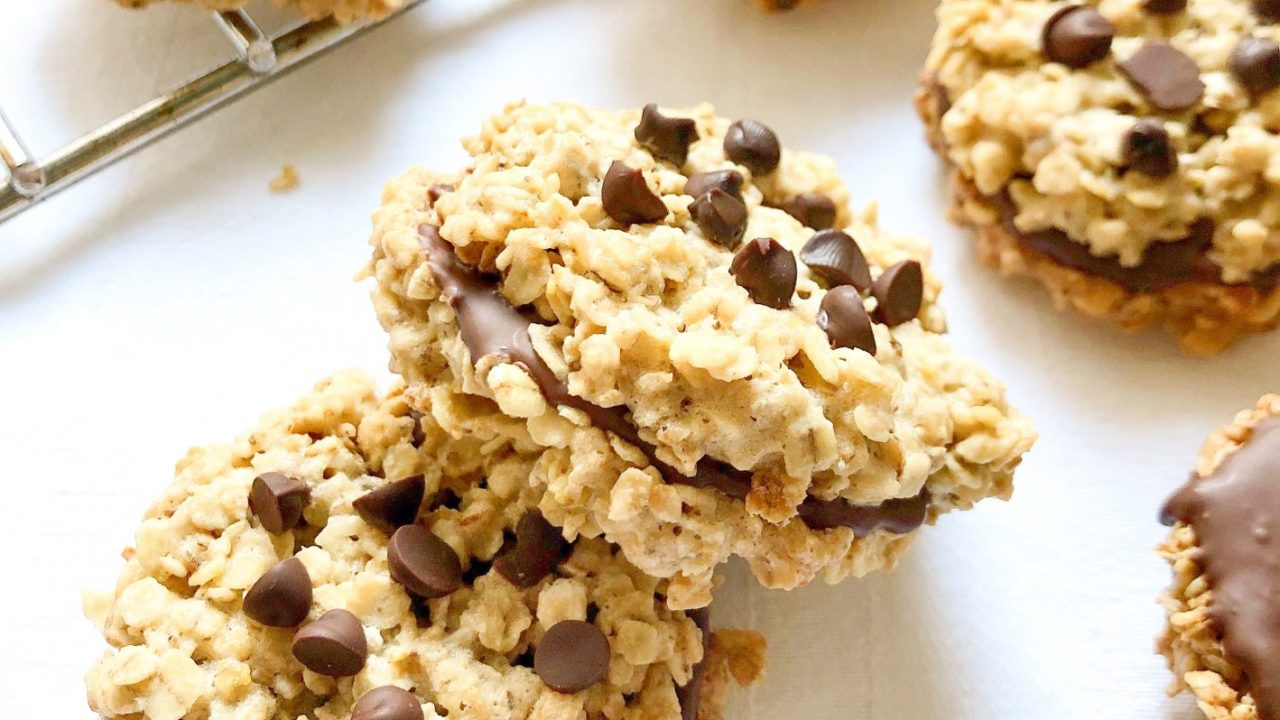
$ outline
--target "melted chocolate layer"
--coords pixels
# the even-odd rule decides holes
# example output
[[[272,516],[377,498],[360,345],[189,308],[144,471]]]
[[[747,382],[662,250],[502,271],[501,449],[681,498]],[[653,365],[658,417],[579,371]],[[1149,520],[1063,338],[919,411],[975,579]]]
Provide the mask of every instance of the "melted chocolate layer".
[[[503,357],[525,369],[536,383],[549,403],[576,409],[586,414],[594,426],[616,435],[641,450],[668,483],[713,489],[733,499],[744,499],[752,488],[751,474],[705,456],[698,464],[694,477],[686,476],[658,458],[656,446],[644,440],[626,417],[626,407],[604,408],[572,394],[535,352],[527,329],[537,319],[521,312],[500,295],[495,282],[459,261],[452,245],[443,239],[434,225],[422,225],[418,230],[428,265],[445,298],[457,315],[462,338],[474,360],[491,355]],[[799,507],[798,514],[809,527],[819,530],[848,526],[860,538],[880,528],[902,535],[923,525],[931,499],[926,488],[915,497],[891,500],[877,506],[859,506],[842,499],[826,501],[808,496]]]
[[[696,720],[700,703],[701,691],[707,658],[711,646],[710,606],[685,612],[692,619],[702,632],[703,658],[694,666],[690,680],[686,685],[677,686],[676,692],[682,712],[682,720]]]
[[[1124,266],[1115,256],[1101,257],[1093,255],[1086,245],[1073,240],[1063,231],[1057,228],[1026,233],[1018,229],[1014,221],[1018,209],[1007,192],[985,198],[998,212],[1004,230],[1029,248],[1048,257],[1060,265],[1108,280],[1134,292],[1151,292],[1188,282],[1201,282],[1233,287],[1250,287],[1267,291],[1280,283],[1280,263],[1257,273],[1247,283],[1231,284],[1222,282],[1222,269],[1206,255],[1211,248],[1215,226],[1211,219],[1201,218],[1192,224],[1186,237],[1178,241],[1156,242],[1148,247],[1141,262],[1134,266]]]
[[[1256,425],[1248,442],[1229,456],[1212,475],[1193,479],[1169,499],[1160,517],[1167,526],[1181,520],[1195,529],[1200,551],[1198,559],[1213,593],[1209,611],[1211,621],[1221,634],[1227,658],[1244,672],[1262,720],[1280,720],[1280,419],[1273,418]]]

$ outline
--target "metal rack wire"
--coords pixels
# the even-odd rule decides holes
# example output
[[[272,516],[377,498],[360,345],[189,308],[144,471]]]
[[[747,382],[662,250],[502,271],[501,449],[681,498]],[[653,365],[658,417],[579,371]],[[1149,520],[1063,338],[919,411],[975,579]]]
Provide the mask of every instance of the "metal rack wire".
[[[330,19],[308,22],[274,37],[266,36],[246,10],[212,12],[212,19],[235,49],[238,57],[143,105],[41,158],[33,157],[15,127],[0,107],[0,159],[8,169],[7,183],[0,187],[0,223],[104,168],[136,152],[218,108],[270,82],[311,59],[419,5],[426,0],[409,0],[382,20],[342,25]]]

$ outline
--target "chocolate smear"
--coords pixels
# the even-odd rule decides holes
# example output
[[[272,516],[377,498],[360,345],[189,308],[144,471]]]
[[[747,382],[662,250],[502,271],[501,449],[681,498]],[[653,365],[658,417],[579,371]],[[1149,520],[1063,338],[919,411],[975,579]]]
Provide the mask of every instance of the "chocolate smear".
[[[1193,478],[1167,501],[1160,518],[1165,525],[1183,521],[1195,530],[1199,550],[1197,560],[1207,579],[1213,596],[1207,609],[1213,626],[1221,635],[1227,659],[1244,671],[1261,719],[1280,720],[1280,419],[1272,417],[1257,425],[1244,445],[1227,457],[1211,475]]]
[[[676,693],[681,708],[682,720],[697,720],[698,709],[700,704],[701,690],[711,643],[710,606],[685,612],[686,614],[695,623],[702,633],[703,657],[693,668],[691,677],[688,683],[682,686],[677,686]]]
[[[1187,236],[1180,240],[1156,242],[1149,246],[1141,262],[1133,266],[1123,266],[1115,256],[1099,257],[1090,253],[1087,246],[1070,238],[1066,233],[1056,228],[1024,233],[1017,228],[1014,220],[1018,210],[1007,193],[985,198],[999,213],[1004,230],[1028,248],[1045,256],[1060,265],[1113,282],[1134,292],[1154,292],[1185,282],[1205,282],[1231,287],[1250,287],[1265,290],[1275,287],[1280,281],[1280,262],[1257,273],[1247,283],[1231,284],[1221,282],[1221,269],[1206,255],[1212,244],[1214,225],[1210,219],[1202,218],[1190,225]]]
[[[534,350],[528,331],[535,319],[522,313],[499,293],[496,282],[460,262],[451,244],[441,237],[438,228],[432,225],[421,225],[419,235],[428,266],[445,299],[456,313],[462,338],[469,350],[473,363],[486,356],[496,355],[522,367],[539,387],[549,404],[576,409],[585,414],[594,426],[618,437],[640,449],[668,483],[715,490],[733,499],[743,500],[752,489],[752,475],[723,462],[705,457],[698,462],[694,477],[686,476],[658,458],[656,446],[644,440],[627,418],[625,406],[604,408],[572,394]],[[810,498],[800,507],[802,520],[807,515],[829,524],[815,529],[825,529],[839,525],[851,528],[860,537],[881,526],[901,535],[924,523],[924,512],[919,512],[919,520],[913,528],[903,521],[903,512],[890,501],[881,523],[877,506],[858,506],[844,500],[822,501]],[[929,502],[927,492],[900,502],[918,503],[926,510]],[[841,506],[843,511],[827,506]]]

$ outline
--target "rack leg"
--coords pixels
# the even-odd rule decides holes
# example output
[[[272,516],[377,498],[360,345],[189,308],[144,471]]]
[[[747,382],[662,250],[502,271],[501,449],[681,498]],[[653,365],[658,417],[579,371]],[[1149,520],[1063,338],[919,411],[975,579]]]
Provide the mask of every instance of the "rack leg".
[[[44,188],[46,181],[44,170],[31,155],[11,122],[0,108],[0,158],[9,169],[9,183],[13,190],[23,197],[34,197]]]
[[[213,12],[213,19],[231,42],[242,61],[256,75],[266,75],[273,71],[277,64],[277,57],[271,39],[264,34],[256,23],[246,11],[240,10]]]

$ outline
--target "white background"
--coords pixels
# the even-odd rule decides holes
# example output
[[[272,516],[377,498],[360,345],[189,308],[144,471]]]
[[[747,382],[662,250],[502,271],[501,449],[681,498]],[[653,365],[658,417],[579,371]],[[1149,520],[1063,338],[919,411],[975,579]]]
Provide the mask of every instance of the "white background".
[[[365,258],[368,220],[384,180],[414,162],[456,168],[464,158],[457,142],[510,99],[568,99],[610,107],[714,101],[723,115],[763,119],[792,147],[832,154],[862,203],[878,197],[886,227],[932,238],[955,343],[1004,378],[1014,401],[1034,418],[1043,438],[1020,470],[1015,499],[941,520],[892,575],[787,593],[759,591],[736,564],[719,594],[718,624],[755,626],[771,638],[769,674],[757,689],[740,697],[734,719],[967,720],[1196,717],[1191,702],[1164,698],[1168,676],[1152,645],[1163,619],[1155,600],[1169,573],[1152,551],[1163,531],[1154,519],[1162,498],[1185,478],[1202,437],[1265,391],[1280,389],[1279,337],[1253,339],[1214,361],[1183,357],[1158,333],[1132,336],[1055,311],[1037,286],[999,279],[975,264],[967,234],[946,225],[940,169],[924,144],[909,102],[932,29],[933,0],[828,0],[789,15],[765,17],[743,0],[436,0],[0,228],[0,470],[2,474],[0,716],[87,720],[80,677],[103,646],[78,609],[82,587],[110,587],[137,521],[188,446],[232,438],[269,407],[286,404],[326,373],[349,365],[385,373],[384,340],[362,288],[349,279]],[[175,6],[128,14],[103,0],[0,0],[0,101],[37,152],[45,152],[226,57],[229,49],[203,13]],[[303,182],[293,193],[272,196],[265,186],[285,162],[296,164]]]

